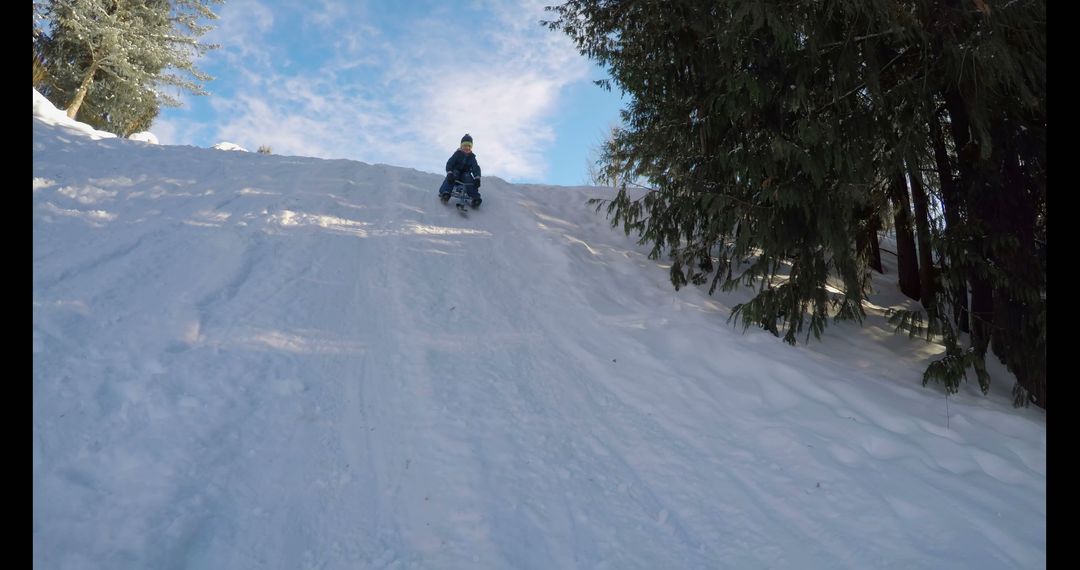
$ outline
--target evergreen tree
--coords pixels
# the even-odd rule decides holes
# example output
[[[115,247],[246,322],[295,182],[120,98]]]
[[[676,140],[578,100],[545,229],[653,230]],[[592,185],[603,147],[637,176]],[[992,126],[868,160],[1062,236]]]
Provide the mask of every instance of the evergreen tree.
[[[550,9],[559,17],[545,24],[572,37],[581,52],[609,69],[613,81],[630,99],[622,127],[605,147],[602,160],[609,179],[647,181],[644,195],[624,182],[606,208],[612,223],[653,246],[652,256],[670,255],[672,285],[711,282],[709,291],[756,284],[759,294],[732,312],[745,326],[760,325],[794,343],[802,329],[819,336],[830,318],[860,318],[874,252],[867,231],[878,227],[884,198],[892,203],[902,253],[900,277],[909,296],[922,299],[926,314],[898,314],[898,324],[944,339],[947,355],[929,367],[923,381],[940,380],[952,392],[970,368],[985,391],[989,384],[984,359],[988,344],[1018,377],[1017,403],[1033,400],[1045,408],[1045,1],[908,0],[899,2],[790,0],[633,2],[608,0],[571,0]],[[961,349],[958,332],[971,329],[971,346]]]
[[[1045,104],[1046,18],[1045,1],[978,2],[976,11],[960,0],[911,3],[921,37],[920,49],[928,65],[924,89],[927,109],[925,120],[934,131],[929,140],[939,154],[938,181],[946,210],[946,225],[940,243],[943,285],[971,288],[969,328],[972,342],[968,349],[961,349],[951,331],[944,330],[950,356],[930,367],[924,380],[941,380],[954,391],[968,365],[974,369],[984,391],[991,381],[983,363],[989,345],[1019,380],[1013,391],[1017,405],[1032,402],[1046,408],[1045,287],[1046,283],[1045,188],[1046,125]],[[943,128],[932,114],[939,110],[949,119]],[[939,317],[934,327],[946,329],[955,323]],[[939,301],[941,317],[952,311]],[[952,139],[943,144],[936,139],[950,135]]]
[[[53,81],[50,92],[53,101],[67,109],[67,115],[75,119],[97,81],[92,112],[87,122],[101,122],[105,116],[128,118],[109,130],[122,130],[138,127],[145,129],[156,114],[159,105],[180,105],[177,100],[162,90],[162,86],[173,86],[199,95],[206,94],[201,83],[212,78],[195,68],[193,59],[216,46],[199,43],[198,38],[210,28],[199,24],[200,19],[215,19],[209,4],[221,4],[221,0],[50,0],[47,12],[52,23],[51,34],[46,60]]]

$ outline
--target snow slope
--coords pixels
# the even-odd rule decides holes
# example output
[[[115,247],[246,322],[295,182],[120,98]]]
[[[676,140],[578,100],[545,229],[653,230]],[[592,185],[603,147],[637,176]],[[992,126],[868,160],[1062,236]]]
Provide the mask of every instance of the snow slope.
[[[515,185],[485,176],[483,209],[463,216],[435,199],[440,175],[391,166],[96,139],[39,111],[36,98],[33,141],[33,552],[35,568],[929,568],[1039,568],[1046,564],[1046,423],[1041,410],[1012,408],[1006,395],[1013,380],[998,369],[990,397],[970,385],[946,402],[940,389],[920,387],[922,368],[941,348],[896,335],[875,315],[863,326],[830,326],[823,342],[791,348],[767,333],[727,325],[728,308],[749,294],[709,296],[695,287],[673,292],[662,263],[583,204],[603,189]],[[887,276],[881,280],[881,305],[898,301]]]

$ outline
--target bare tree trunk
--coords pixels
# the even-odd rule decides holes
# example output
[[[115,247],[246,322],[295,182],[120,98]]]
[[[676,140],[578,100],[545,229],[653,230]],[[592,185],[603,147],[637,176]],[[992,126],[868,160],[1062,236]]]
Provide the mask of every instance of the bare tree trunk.
[[[74,120],[93,81],[94,76],[99,66],[98,61],[94,61],[91,65],[82,81],[66,111],[67,116]]]

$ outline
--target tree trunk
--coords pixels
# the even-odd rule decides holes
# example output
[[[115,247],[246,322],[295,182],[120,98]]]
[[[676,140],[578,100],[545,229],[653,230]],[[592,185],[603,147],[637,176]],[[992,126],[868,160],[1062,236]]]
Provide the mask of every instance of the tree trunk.
[[[988,207],[988,200],[991,189],[987,188],[978,168],[979,150],[977,143],[971,139],[967,112],[964,100],[958,91],[952,90],[943,93],[950,116],[951,129],[957,153],[960,176],[957,182],[957,193],[967,206],[969,221],[982,226],[981,233],[965,246],[971,253],[989,259],[985,235],[990,230],[992,213]],[[963,270],[971,284],[971,341],[977,357],[975,365],[981,388],[985,391],[989,388],[988,379],[984,379],[985,369],[984,359],[993,331],[993,289],[988,277],[965,266]]]
[[[937,115],[932,115],[929,122],[931,138],[941,191],[946,225],[944,233],[945,239],[960,231],[962,222],[962,208],[952,173],[952,168]],[[961,272],[952,267],[953,260],[942,258],[942,269],[952,276],[953,285],[949,295],[953,311],[953,321],[963,333],[969,332],[968,293],[966,284]]]
[[[930,223],[928,201],[917,161],[909,164],[909,177],[915,217],[914,219],[917,237],[920,280],[921,302],[931,320],[937,317],[935,276],[932,258]]]
[[[94,61],[91,65],[86,74],[79,87],[76,91],[71,102],[68,106],[66,113],[69,118],[74,120],[93,81],[94,76],[99,66],[98,62]]]
[[[920,300],[920,280],[915,241],[913,232],[908,194],[904,173],[902,169],[897,169],[893,175],[890,185],[890,197],[894,207],[894,223],[897,245],[899,284],[901,291],[909,297],[915,300]]]
[[[881,256],[878,234],[881,228],[881,217],[873,207],[867,207],[860,212],[862,219],[861,229],[856,236],[856,251],[863,255],[865,255],[871,268],[879,273],[884,273]]]
[[[1015,375],[1020,386],[1029,393],[1040,407],[1046,408],[1046,371],[1045,344],[1041,342],[1043,335],[1038,322],[1038,315],[1044,310],[1042,298],[1044,267],[1038,253],[1035,241],[1036,231],[1038,182],[1027,176],[1020,163],[1019,135],[1007,120],[1003,120],[991,132],[994,142],[992,162],[1000,172],[1000,189],[991,205],[996,213],[994,220],[998,232],[1016,238],[1015,247],[996,249],[994,260],[1010,274],[1011,282],[1007,287],[998,287],[995,293],[995,319],[994,352],[1003,358],[1007,366]]]

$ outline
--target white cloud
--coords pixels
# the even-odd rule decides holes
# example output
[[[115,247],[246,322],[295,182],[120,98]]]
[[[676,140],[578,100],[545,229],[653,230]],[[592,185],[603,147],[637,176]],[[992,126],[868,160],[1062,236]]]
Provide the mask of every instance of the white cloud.
[[[267,47],[272,45],[272,40],[268,35],[275,22],[274,11],[264,3],[257,0],[230,0],[217,12],[219,18],[213,22],[214,28],[206,35],[206,41],[219,44],[222,48],[216,53],[241,69],[245,66],[257,65],[271,65],[272,59]]]
[[[210,102],[220,115],[212,139],[231,140],[251,148],[268,144],[278,153],[390,163],[438,173],[462,134],[469,131],[476,139],[476,150],[485,172],[509,179],[541,178],[547,170],[543,150],[556,136],[550,124],[558,108],[560,92],[570,84],[587,79],[589,67],[565,36],[539,25],[545,1],[480,2],[487,19],[462,26],[447,26],[454,7],[440,7],[408,24],[397,37],[374,27],[363,7],[332,0],[322,0],[304,24],[318,27],[329,52],[324,62],[285,74],[279,60],[285,48],[270,31],[286,17],[256,0],[238,0],[229,4],[229,15],[245,14],[218,30],[235,95],[215,94]],[[154,125],[163,141],[173,142],[170,135],[193,135],[193,130],[163,119]]]

